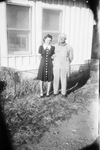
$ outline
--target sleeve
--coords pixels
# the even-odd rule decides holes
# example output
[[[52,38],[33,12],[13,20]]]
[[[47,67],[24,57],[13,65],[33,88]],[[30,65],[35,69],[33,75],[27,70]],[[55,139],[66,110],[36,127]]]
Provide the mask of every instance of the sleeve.
[[[72,62],[73,58],[73,49],[74,48],[70,47],[69,52],[69,58],[70,64]]]
[[[55,47],[53,46],[52,56],[54,53],[55,55]]]
[[[52,47],[51,58],[54,59],[55,51],[55,47],[54,46]]]
[[[42,55],[42,46],[40,46],[38,52],[38,53]]]

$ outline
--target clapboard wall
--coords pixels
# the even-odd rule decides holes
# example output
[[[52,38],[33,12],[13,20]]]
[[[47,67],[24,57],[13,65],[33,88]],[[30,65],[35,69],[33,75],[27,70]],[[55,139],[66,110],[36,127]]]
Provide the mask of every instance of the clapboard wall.
[[[46,0],[36,1],[20,0],[22,1],[16,0],[10,0],[10,2],[9,1],[5,3],[5,2],[0,3],[0,42],[0,48],[1,66],[5,66],[10,67],[21,70],[25,70],[38,69],[39,61],[38,49],[40,44],[42,43],[42,25],[43,17],[42,12],[43,14],[43,8],[51,9],[60,10],[62,11],[61,32],[63,32],[67,34],[67,42],[71,44],[73,48],[74,54],[74,59],[72,63],[73,64],[79,64],[84,63],[91,58],[92,37],[93,33],[93,26],[94,22],[93,15],[92,11],[88,8],[87,1],[83,0],[60,0],[56,1],[52,0],[48,1]],[[11,4],[16,5],[16,4],[30,6],[31,8],[31,41],[30,52],[32,52],[28,54],[14,55],[9,55],[8,53],[7,38],[7,19],[6,8],[7,4]]]

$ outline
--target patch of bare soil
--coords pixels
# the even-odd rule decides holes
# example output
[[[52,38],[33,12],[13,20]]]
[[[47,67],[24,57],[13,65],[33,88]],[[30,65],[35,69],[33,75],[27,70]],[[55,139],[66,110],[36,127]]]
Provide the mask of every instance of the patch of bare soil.
[[[40,144],[36,144],[34,147],[35,150],[78,150],[90,145],[97,139],[98,135],[98,86],[97,77],[95,72],[91,72],[91,77],[85,85],[79,89],[69,94],[67,98],[63,99],[62,99],[60,95],[53,99],[49,101],[51,102],[52,100],[53,106],[56,102],[55,108],[56,107],[54,111],[56,111],[58,106],[62,107],[60,108],[58,108],[57,117],[59,113],[59,117],[55,119],[55,124],[50,126],[49,131],[46,132],[39,143]],[[96,150],[96,146],[95,149]]]

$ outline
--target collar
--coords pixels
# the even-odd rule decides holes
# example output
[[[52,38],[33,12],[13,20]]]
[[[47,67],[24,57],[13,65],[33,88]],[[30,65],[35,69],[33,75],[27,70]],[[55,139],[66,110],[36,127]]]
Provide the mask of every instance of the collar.
[[[49,49],[50,51],[51,45],[48,45],[48,46],[44,44],[43,45],[44,50],[45,49]]]
[[[67,43],[63,43],[63,44],[58,43],[59,46],[63,46],[67,45]]]

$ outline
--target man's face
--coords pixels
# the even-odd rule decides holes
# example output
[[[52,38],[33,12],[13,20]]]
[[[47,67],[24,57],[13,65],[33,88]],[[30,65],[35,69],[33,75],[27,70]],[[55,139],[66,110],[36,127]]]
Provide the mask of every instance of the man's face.
[[[61,36],[59,36],[59,42],[61,43],[65,43],[66,39],[65,37]]]

